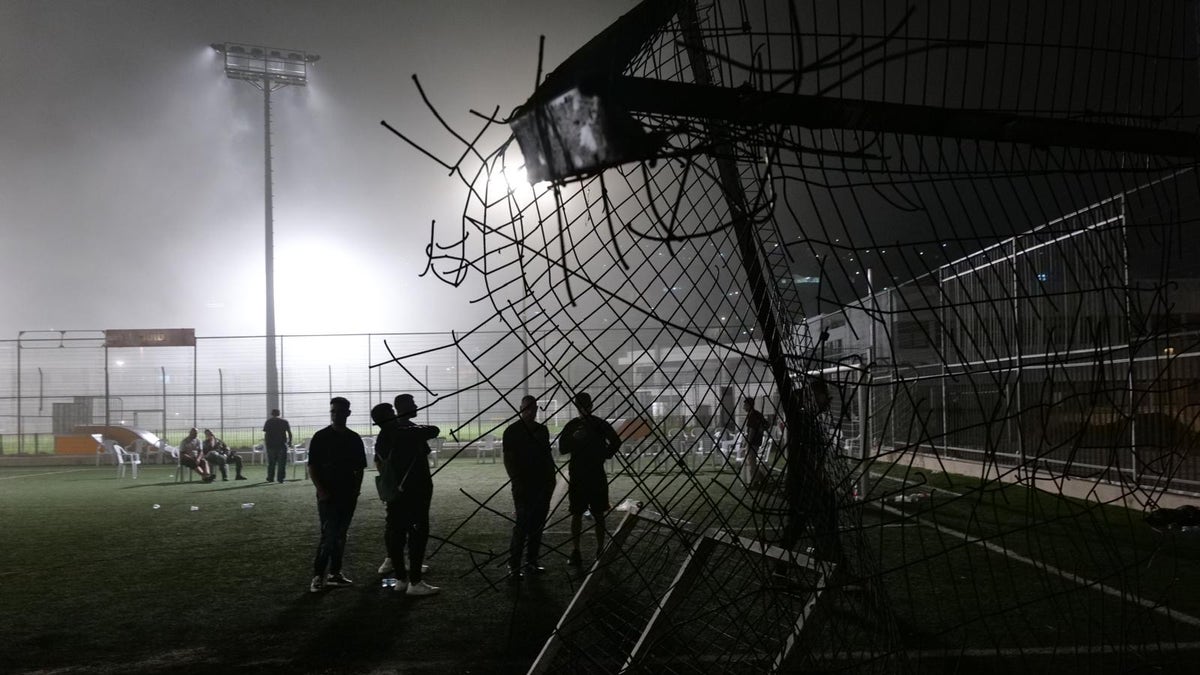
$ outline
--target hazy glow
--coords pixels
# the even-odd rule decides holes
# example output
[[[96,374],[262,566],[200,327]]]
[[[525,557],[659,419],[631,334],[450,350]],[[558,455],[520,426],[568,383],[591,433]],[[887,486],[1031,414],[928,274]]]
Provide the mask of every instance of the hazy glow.
[[[381,298],[372,299],[371,293],[388,294],[384,277],[372,275],[374,261],[354,254],[348,246],[334,236],[305,235],[276,241],[275,266],[275,285],[277,333],[343,333],[369,330],[374,314],[373,309]]]

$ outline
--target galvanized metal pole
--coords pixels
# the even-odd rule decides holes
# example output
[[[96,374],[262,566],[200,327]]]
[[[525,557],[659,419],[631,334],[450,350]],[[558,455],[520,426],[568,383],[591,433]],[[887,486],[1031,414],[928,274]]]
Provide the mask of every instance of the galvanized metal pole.
[[[22,395],[21,379],[22,367],[21,359],[23,331],[18,333],[17,352],[17,414],[17,455],[23,454],[23,428]]]
[[[273,214],[271,138],[271,83],[265,76],[262,81],[262,88],[264,95],[264,154],[265,162],[264,183],[265,205],[265,260],[266,294],[266,407],[268,411],[279,408],[279,386],[276,362],[273,251]]]

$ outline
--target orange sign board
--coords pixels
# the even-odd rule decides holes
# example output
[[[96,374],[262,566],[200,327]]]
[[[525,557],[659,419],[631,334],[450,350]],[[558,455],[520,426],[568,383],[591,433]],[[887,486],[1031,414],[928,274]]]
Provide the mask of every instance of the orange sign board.
[[[195,347],[195,332],[193,328],[178,329],[113,329],[105,331],[105,346],[111,348],[142,347],[187,346]]]

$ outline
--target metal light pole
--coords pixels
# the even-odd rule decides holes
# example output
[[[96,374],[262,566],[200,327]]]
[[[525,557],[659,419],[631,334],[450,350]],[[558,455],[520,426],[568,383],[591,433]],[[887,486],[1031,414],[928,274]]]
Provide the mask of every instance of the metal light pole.
[[[223,57],[225,74],[230,78],[247,82],[263,92],[264,112],[264,139],[265,253],[266,297],[266,409],[279,409],[279,381],[275,349],[276,344],[274,301],[273,223],[271,142],[271,93],[288,85],[306,86],[308,66],[320,59],[318,55],[298,50],[275,49],[235,43],[213,43],[211,47]]]

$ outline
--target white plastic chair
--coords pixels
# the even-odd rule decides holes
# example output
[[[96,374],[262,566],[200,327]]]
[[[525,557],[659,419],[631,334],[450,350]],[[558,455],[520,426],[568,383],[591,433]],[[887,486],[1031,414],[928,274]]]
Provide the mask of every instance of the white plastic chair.
[[[122,446],[108,439],[104,439],[103,444],[109,451],[113,452],[117,462],[118,470],[118,477],[124,477],[127,465],[132,467],[132,478],[137,479],[138,466],[142,463],[140,454],[136,452],[128,451]]]
[[[160,451],[164,457],[170,457],[174,460],[175,466],[175,470],[174,474],[176,483],[184,480],[183,470],[187,469],[187,479],[190,483],[194,479],[195,469],[183,466],[180,462],[180,449],[176,446],[170,445],[160,439],[159,444]]]
[[[304,466],[305,478],[309,478],[309,471],[307,463],[308,459],[308,451],[305,445],[293,446],[289,451],[292,467],[292,477],[295,478],[297,464],[303,462]]]
[[[435,468],[438,466],[439,460],[439,454],[443,448],[445,440],[441,438],[435,438],[428,442],[431,451],[429,457],[430,465]]]
[[[740,450],[741,434],[739,433],[735,436],[723,435],[718,442],[718,446],[723,458],[724,463],[728,464],[733,462],[737,452]]]
[[[486,438],[479,440],[476,445],[476,455],[477,463],[483,463],[485,457],[490,457],[493,464],[496,462],[498,441],[492,435]]]

